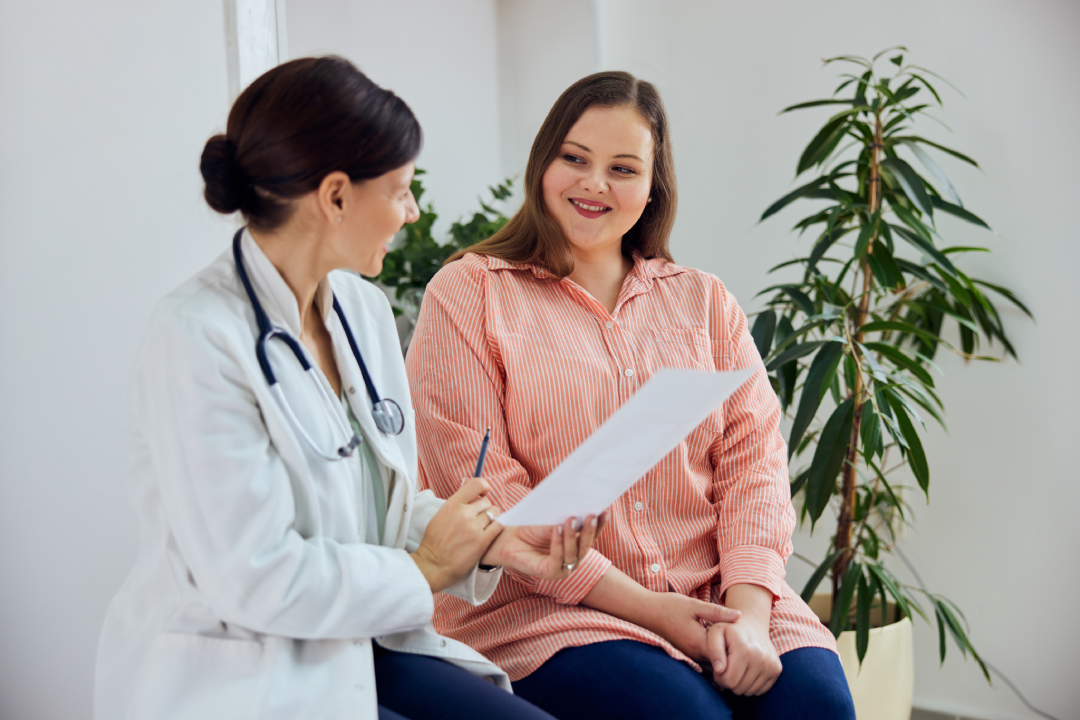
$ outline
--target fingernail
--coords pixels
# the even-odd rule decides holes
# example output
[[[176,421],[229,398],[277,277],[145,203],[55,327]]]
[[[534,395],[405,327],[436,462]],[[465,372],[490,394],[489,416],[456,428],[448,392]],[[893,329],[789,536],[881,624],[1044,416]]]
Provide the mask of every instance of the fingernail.
[[[592,527],[596,527],[598,523],[598,518],[594,517],[593,518],[590,524]]]
[[[558,534],[562,535],[563,533],[563,529],[562,525],[558,525],[560,526],[557,526],[558,530]]]
[[[577,518],[573,518],[571,522],[571,528],[576,531],[580,529],[581,525],[581,523]]]

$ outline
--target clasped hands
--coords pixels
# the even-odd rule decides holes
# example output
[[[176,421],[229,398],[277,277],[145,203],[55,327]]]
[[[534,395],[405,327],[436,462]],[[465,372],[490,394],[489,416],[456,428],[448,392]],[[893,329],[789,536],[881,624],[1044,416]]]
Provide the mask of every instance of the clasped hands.
[[[505,527],[496,521],[499,510],[488,498],[489,486],[481,477],[464,480],[462,486],[443,505],[429,523],[419,548],[410,554],[434,592],[444,590],[471,571],[478,564],[504,566],[543,580],[559,580],[568,577],[591,547],[606,522],[607,513],[587,516],[580,529],[572,518],[562,525]]]

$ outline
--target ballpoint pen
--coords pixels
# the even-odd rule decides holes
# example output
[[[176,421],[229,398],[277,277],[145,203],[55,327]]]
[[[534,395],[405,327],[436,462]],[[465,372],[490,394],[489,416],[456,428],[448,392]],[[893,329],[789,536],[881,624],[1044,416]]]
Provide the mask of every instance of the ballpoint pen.
[[[481,447],[475,471],[473,477],[481,477],[481,475],[486,457],[490,441],[490,426],[485,433]]]

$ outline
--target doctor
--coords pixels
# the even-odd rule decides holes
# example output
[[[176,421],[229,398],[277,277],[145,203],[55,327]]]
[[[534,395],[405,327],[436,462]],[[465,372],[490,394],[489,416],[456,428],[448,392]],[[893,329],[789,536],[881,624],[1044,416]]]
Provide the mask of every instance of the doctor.
[[[501,528],[483,479],[468,479],[446,502],[418,489],[414,416],[391,311],[383,293],[351,272],[377,276],[393,233],[419,216],[409,188],[421,142],[421,128],[405,103],[338,57],[294,60],[265,73],[241,94],[229,114],[227,133],[208,140],[201,161],[206,200],[216,212],[241,212],[247,223],[219,259],[159,303],[137,360],[130,405],[131,485],[141,522],[141,552],[136,566],[109,608],[99,646],[95,698],[97,719],[310,720],[325,718],[549,718],[511,693],[505,674],[465,644],[441,637],[432,629],[433,593],[446,592],[478,605],[492,594],[505,566],[546,580],[566,578],[604,524],[588,517],[581,528]]]

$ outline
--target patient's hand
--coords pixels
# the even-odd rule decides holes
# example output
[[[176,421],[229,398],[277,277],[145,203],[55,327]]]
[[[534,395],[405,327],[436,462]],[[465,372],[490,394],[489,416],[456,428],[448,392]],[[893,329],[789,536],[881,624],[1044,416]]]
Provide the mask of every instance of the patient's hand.
[[[735,585],[726,592],[727,602],[743,610],[742,616],[736,623],[714,625],[708,631],[708,649],[712,663],[713,679],[720,687],[728,689],[737,695],[761,695],[771,688],[782,671],[782,665],[769,633],[772,599],[771,592],[762,587],[753,585]]]
[[[501,565],[544,580],[562,580],[570,575],[593,544],[605,525],[608,515],[606,511],[599,517],[587,516],[581,530],[575,530],[569,518],[562,526],[507,526],[491,545],[481,562],[490,565]]]
[[[740,618],[740,612],[724,606],[691,598],[675,592],[650,593],[645,611],[638,623],[664,638],[689,657],[706,667],[711,666],[711,662],[706,629],[702,621],[728,626]]]

